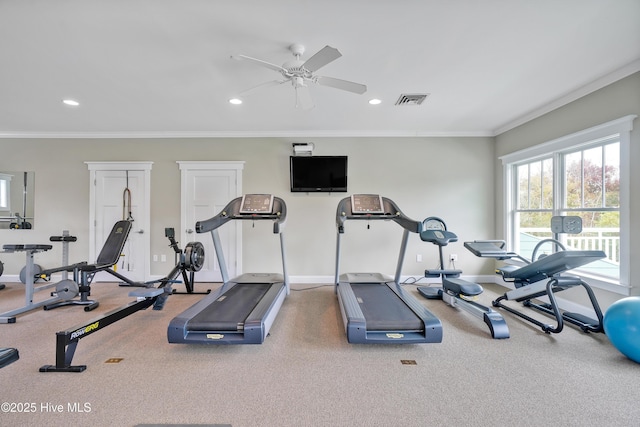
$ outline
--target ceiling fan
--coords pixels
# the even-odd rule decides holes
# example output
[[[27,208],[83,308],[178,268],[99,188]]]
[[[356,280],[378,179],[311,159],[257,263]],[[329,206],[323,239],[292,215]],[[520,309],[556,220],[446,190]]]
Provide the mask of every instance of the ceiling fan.
[[[296,59],[286,62],[281,66],[258,59],[243,55],[233,55],[232,59],[246,60],[258,65],[280,72],[282,79],[269,81],[241,92],[238,96],[243,96],[261,87],[272,86],[290,82],[296,91],[296,108],[309,109],[314,106],[309,90],[308,82],[360,94],[366,92],[366,85],[361,84],[336,78],[316,75],[315,72],[326,65],[342,56],[338,50],[327,45],[305,61],[300,59],[306,48],[300,44],[293,44],[288,48]]]

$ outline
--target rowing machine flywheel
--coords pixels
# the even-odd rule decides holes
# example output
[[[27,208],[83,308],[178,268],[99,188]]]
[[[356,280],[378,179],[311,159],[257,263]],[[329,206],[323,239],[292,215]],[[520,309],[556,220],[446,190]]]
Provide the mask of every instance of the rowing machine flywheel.
[[[191,242],[186,245],[185,250],[185,266],[188,271],[197,272],[203,267],[205,254],[204,247],[201,242]]]

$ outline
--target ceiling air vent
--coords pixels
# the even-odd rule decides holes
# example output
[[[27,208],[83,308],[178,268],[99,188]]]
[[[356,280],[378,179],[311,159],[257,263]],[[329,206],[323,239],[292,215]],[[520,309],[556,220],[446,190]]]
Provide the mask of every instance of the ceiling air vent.
[[[426,98],[429,94],[401,94],[397,101],[396,101],[395,105],[421,105]]]

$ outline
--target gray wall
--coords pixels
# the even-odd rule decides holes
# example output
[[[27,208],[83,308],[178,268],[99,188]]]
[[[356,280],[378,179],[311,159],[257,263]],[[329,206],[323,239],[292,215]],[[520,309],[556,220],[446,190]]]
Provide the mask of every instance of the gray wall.
[[[640,115],[640,73],[636,73],[527,123],[502,134],[496,137],[496,158],[507,154],[607,122],[631,114]],[[635,165],[640,158],[640,123],[637,118],[634,122],[634,129],[631,134],[631,163],[630,202],[631,226],[630,247],[631,258],[630,275],[633,295],[640,295],[639,283],[640,271],[639,259],[637,255],[640,251],[640,223],[637,219],[640,215],[640,171]],[[504,228],[504,218],[502,214],[503,194],[502,166],[500,161],[496,161],[496,182],[495,186],[496,202],[496,212],[501,213],[497,216],[496,229],[497,235],[502,235]],[[598,290],[598,298],[604,307],[622,296]]]
[[[396,201],[406,215],[418,220],[431,216],[441,216],[461,240],[446,249],[459,255],[458,267],[467,275],[493,275],[493,263],[475,257],[463,248],[462,241],[476,239],[501,238],[503,227],[502,166],[497,157],[631,114],[640,114],[640,72],[494,138],[310,138],[316,145],[315,155],[349,155],[349,193],[325,194],[289,193],[288,160],[293,140],[280,138],[226,139],[76,139],[0,140],[0,169],[36,171],[35,230],[0,230],[0,243],[47,243],[49,236],[68,228],[79,240],[71,246],[70,261],[88,260],[89,174],[85,161],[153,161],[151,189],[151,254],[167,254],[168,262],[151,262],[153,275],[164,275],[171,269],[173,258],[164,235],[164,227],[180,227],[180,174],[176,160],[242,160],[246,162],[243,177],[243,192],[269,192],[286,199],[289,215],[286,233],[289,274],[299,279],[332,277],[334,272],[335,250],[335,211],[339,200],[351,193],[379,193]],[[394,223],[374,222],[368,231],[364,222],[353,221],[347,225],[343,248],[342,271],[377,271],[390,275],[394,273],[401,231]],[[243,223],[243,263],[245,271],[279,271],[280,265],[277,238]],[[412,236],[402,273],[420,278],[426,268],[436,266],[437,247],[420,242],[418,236]],[[634,220],[640,214],[640,170],[631,168],[631,254],[640,252],[640,223]],[[5,264],[5,275],[17,274],[24,264],[23,254],[3,254],[0,258]],[[60,265],[61,248],[38,255],[37,262],[46,267]],[[631,144],[632,159],[640,159],[640,126],[636,121]],[[631,262],[631,277],[634,294],[640,294],[637,281],[640,274],[640,264]],[[605,308],[622,295],[598,291],[598,299]],[[423,254],[423,263],[416,262],[416,254]]]
[[[85,161],[152,161],[151,180],[151,254],[167,254],[167,263],[151,262],[151,275],[165,275],[172,267],[173,258],[164,235],[164,227],[180,227],[180,173],[176,160],[241,160],[246,162],[243,175],[243,192],[268,192],[282,197],[287,203],[289,216],[286,231],[289,274],[293,277],[332,277],[335,269],[335,217],[338,201],[350,193],[374,192],[393,199],[408,216],[418,220],[434,215],[441,216],[460,238],[460,242],[449,249],[459,255],[459,265],[468,274],[494,274],[490,263],[475,257],[462,247],[463,240],[494,237],[494,174],[496,169],[493,138],[313,138],[316,155],[349,155],[349,193],[323,194],[289,193],[289,162],[292,140],[275,138],[229,139],[37,139],[0,140],[0,148],[5,155],[0,159],[0,169],[35,171],[35,230],[0,230],[0,243],[48,243],[48,237],[67,229],[79,239],[70,246],[70,262],[87,260],[89,219],[89,173]],[[376,271],[394,274],[402,229],[393,223],[373,222],[369,231],[362,221],[352,221],[347,226],[343,248],[342,271]],[[246,272],[256,271],[279,272],[280,261],[276,238],[245,221],[243,225],[243,265]],[[403,274],[421,277],[426,267],[436,267],[437,247],[422,243],[417,235],[411,237]],[[0,258],[5,264],[5,275],[17,274],[24,264],[24,254],[3,254]],[[55,245],[53,250],[37,255],[36,261],[45,268],[61,265],[61,248]],[[423,263],[416,262],[416,254],[423,254]]]

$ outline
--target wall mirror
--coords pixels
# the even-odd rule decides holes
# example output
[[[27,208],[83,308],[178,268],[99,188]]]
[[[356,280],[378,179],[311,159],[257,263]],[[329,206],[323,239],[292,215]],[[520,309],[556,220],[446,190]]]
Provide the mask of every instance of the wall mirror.
[[[32,229],[34,225],[35,178],[35,172],[13,171],[0,171],[0,229]]]

